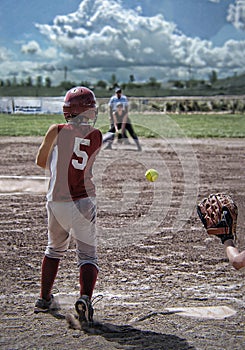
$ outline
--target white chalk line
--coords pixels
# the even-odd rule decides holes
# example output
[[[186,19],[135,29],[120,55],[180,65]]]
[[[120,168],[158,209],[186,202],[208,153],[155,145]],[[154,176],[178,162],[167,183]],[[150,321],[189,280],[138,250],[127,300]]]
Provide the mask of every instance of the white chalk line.
[[[0,175],[0,196],[8,195],[12,195],[35,194],[42,194],[46,193],[47,189],[47,185],[49,180],[49,178],[45,176],[31,175]]]
[[[26,180],[24,179],[29,180],[48,180],[49,178],[45,176],[32,176],[16,175],[0,175],[0,179],[15,179]]]

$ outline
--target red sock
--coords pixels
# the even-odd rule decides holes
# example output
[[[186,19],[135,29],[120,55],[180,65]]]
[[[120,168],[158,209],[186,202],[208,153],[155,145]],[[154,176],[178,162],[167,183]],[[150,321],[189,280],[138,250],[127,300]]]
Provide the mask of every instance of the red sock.
[[[80,296],[84,295],[88,295],[91,300],[92,296],[96,281],[97,280],[98,270],[95,266],[95,265],[87,263],[87,264],[82,265],[80,268],[80,280],[79,278],[80,286]]]
[[[55,259],[44,256],[42,264],[41,275],[41,290],[40,297],[46,299],[46,300],[50,300],[51,296],[51,292],[58,270],[59,263],[60,259]]]

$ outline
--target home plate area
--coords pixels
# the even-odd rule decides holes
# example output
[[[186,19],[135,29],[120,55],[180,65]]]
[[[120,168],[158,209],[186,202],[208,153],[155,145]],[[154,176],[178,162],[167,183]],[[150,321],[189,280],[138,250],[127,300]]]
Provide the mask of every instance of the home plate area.
[[[164,315],[177,314],[181,316],[200,318],[207,319],[223,319],[232,316],[236,314],[235,310],[227,306],[210,306],[208,307],[186,307],[170,308],[166,308],[162,311],[158,312],[153,312],[145,316],[138,319],[131,320],[131,322],[138,322],[157,315]]]
[[[0,138],[1,157],[0,162],[0,219],[1,223],[0,248],[1,272],[0,276],[1,350],[19,349],[102,350],[245,350],[245,308],[244,289],[245,273],[234,269],[229,263],[224,251],[224,247],[218,238],[208,236],[196,212],[196,203],[210,193],[229,192],[236,200],[239,210],[237,228],[239,250],[245,249],[245,189],[244,185],[245,145],[244,139],[181,139],[175,140],[153,139],[141,139],[142,152],[127,152],[116,144],[112,151],[102,149],[96,161],[93,178],[97,184],[98,214],[98,254],[100,271],[93,296],[104,295],[94,305],[95,326],[86,331],[69,328],[64,316],[68,314],[76,315],[74,304],[79,295],[79,283],[75,244],[72,239],[69,249],[61,262],[53,292],[61,304],[60,315],[44,314],[34,314],[33,309],[40,292],[40,276],[41,264],[47,241],[46,187],[48,182],[45,171],[35,165],[35,158],[42,138]],[[149,167],[159,171],[159,178],[153,183],[146,180],[144,174]]]

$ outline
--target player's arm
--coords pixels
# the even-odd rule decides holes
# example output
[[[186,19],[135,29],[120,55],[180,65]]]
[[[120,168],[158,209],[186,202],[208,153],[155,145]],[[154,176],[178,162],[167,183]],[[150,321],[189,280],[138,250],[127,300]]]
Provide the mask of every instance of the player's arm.
[[[117,123],[118,123],[117,119],[116,114],[114,111],[112,115],[113,116],[113,120],[116,133],[118,133],[118,128]]]
[[[38,151],[36,158],[36,164],[41,167],[45,169],[49,169],[49,158],[52,150],[55,144],[58,133],[58,126],[56,123],[55,125],[51,125],[46,134]]]
[[[225,248],[226,253],[230,263],[231,263],[234,268],[238,270],[244,267],[245,267],[245,250],[240,253],[239,252],[237,248],[235,246],[232,240],[228,240],[224,242]]]
[[[109,119],[112,123],[113,119],[113,114],[112,116],[113,112],[113,97],[114,99],[113,95],[110,99],[109,104],[108,102],[109,110]]]
[[[127,122],[128,118],[128,114],[127,110],[125,110],[125,114],[122,121],[122,134],[124,134],[125,129]]]
[[[113,121],[113,110],[112,105],[110,105],[109,110],[109,117],[110,121]]]

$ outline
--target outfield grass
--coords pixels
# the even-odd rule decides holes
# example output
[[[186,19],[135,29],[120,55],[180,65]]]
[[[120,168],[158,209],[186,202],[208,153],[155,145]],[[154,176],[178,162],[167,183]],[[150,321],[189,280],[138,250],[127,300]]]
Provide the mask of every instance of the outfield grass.
[[[151,130],[164,137],[180,137],[185,136],[194,138],[221,137],[229,138],[234,137],[238,137],[242,138],[245,137],[245,115],[205,115],[164,115],[165,114],[157,115],[156,114],[151,116],[143,115],[133,116],[132,120],[134,124],[138,123],[150,129],[148,131],[144,130],[144,136],[149,137],[153,136]],[[138,134],[141,135],[141,129],[139,126]]]
[[[139,137],[190,137],[194,138],[221,137],[229,138],[234,137],[245,138],[245,115],[196,115],[168,115],[160,114],[129,114],[135,130]],[[64,122],[63,115],[15,115],[0,114],[0,136],[43,136],[51,124]],[[108,115],[100,114],[97,121],[96,126],[104,133],[109,129],[109,122]]]

